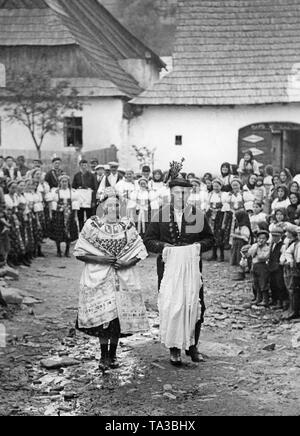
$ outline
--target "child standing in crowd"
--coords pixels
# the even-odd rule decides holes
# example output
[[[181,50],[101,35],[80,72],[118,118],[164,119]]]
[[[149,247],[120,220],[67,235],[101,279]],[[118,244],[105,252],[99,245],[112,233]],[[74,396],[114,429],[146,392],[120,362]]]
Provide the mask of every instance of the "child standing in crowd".
[[[284,315],[284,319],[291,320],[295,318],[295,310],[297,302],[297,294],[296,290],[297,278],[297,269],[295,260],[296,250],[296,244],[298,241],[298,227],[291,224],[288,224],[286,228],[286,239],[283,246],[282,250],[282,254],[280,258],[280,263],[284,269],[284,279],[286,288],[288,292],[289,298],[289,308],[288,313]]]
[[[261,202],[255,201],[253,204],[253,213],[250,218],[251,228],[251,229],[254,235],[258,231],[259,231],[261,222],[262,223],[267,223],[267,216],[263,211],[263,205]]]
[[[279,227],[285,230],[287,222],[287,218],[286,209],[283,208],[281,209],[276,210],[275,214],[273,217],[274,219],[272,223],[270,223],[269,229],[270,233],[275,227]]]
[[[268,264],[270,253],[270,248],[268,243],[269,237],[269,233],[264,230],[260,230],[257,234],[257,243],[251,246],[248,252],[248,256],[252,258],[253,287],[254,292],[256,296],[255,304],[259,306],[268,307],[269,305],[269,271]]]
[[[294,296],[294,318],[296,319],[300,318],[300,227],[298,227],[297,230],[297,241],[295,245],[294,257],[295,267],[295,277]]]
[[[269,267],[270,279],[270,288],[271,292],[272,302],[271,308],[275,310],[283,309],[285,303],[288,299],[287,291],[285,286],[284,277],[283,267],[280,263],[280,260],[283,247],[283,240],[284,232],[282,228],[278,226],[274,226],[271,232],[272,239],[270,249]]]
[[[256,185],[254,191],[255,201],[257,201],[263,204],[267,196],[267,192],[265,187],[264,186],[264,177],[262,176],[258,176],[257,178]]]
[[[244,246],[250,244],[252,239],[251,234],[250,222],[248,214],[244,211],[240,211],[235,213],[235,224],[233,233],[231,235],[231,246],[232,244],[231,253],[231,266],[239,266],[241,261],[241,251]]]

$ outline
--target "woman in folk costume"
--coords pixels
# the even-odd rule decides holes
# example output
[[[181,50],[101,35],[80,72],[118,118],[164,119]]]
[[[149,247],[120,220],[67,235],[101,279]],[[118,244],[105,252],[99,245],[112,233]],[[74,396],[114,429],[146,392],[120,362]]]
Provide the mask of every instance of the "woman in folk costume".
[[[35,231],[34,220],[34,213],[33,209],[34,205],[34,197],[32,191],[32,180],[33,179],[29,178],[25,180],[25,186],[24,195],[26,202],[26,222],[25,220],[26,225],[28,241],[28,248],[29,256],[31,260],[36,257],[37,253],[36,252],[36,248],[34,232]]]
[[[238,173],[244,185],[246,183],[250,176],[254,174],[258,176],[259,174],[260,176],[259,166],[258,162],[254,159],[254,156],[251,150],[249,150],[244,154],[244,158],[242,159],[241,160],[238,169]]]
[[[160,330],[162,343],[171,351],[171,364],[178,366],[182,364],[181,355],[182,350],[186,352],[194,362],[200,362],[201,358],[198,351],[198,343],[205,312],[204,295],[201,271],[202,270],[201,253],[210,250],[214,243],[214,238],[204,213],[199,209],[188,205],[188,200],[192,186],[190,182],[180,177],[183,160],[180,164],[172,161],[169,176],[169,186],[171,190],[171,203],[162,207],[157,215],[150,224],[144,240],[147,248],[150,252],[158,254],[157,267],[159,291]]]
[[[32,171],[32,179],[34,183],[35,183],[37,187],[37,191],[40,195],[42,197],[43,205],[43,211],[44,215],[43,224],[44,238],[48,237],[48,233],[50,222],[50,207],[52,200],[52,196],[49,184],[43,179],[43,172],[38,168]]]
[[[20,222],[18,218],[18,209],[17,186],[17,182],[11,180],[7,185],[9,193],[5,195],[5,201],[8,221],[11,227],[9,235],[10,239],[10,251],[8,257],[8,264],[13,267],[21,265],[23,262],[23,258],[25,254],[25,248],[24,243],[22,238],[21,227]]]
[[[164,173],[159,169],[153,172],[153,178],[150,182],[150,196],[151,216],[156,215],[159,210],[159,208],[170,201],[170,193],[169,189],[164,182]]]
[[[221,175],[220,179],[222,180],[223,184],[222,191],[225,192],[231,192],[232,189],[231,184],[234,177],[232,174],[231,166],[230,164],[226,162],[227,163],[223,163],[221,167]]]
[[[77,259],[85,263],[85,267],[80,282],[79,305],[77,327],[80,331],[100,339],[101,357],[99,368],[104,371],[110,368],[114,369],[118,367],[117,356],[117,349],[120,337],[145,331],[149,329],[145,306],[143,300],[138,272],[136,266],[139,261],[146,259],[147,252],[141,238],[138,234],[134,223],[127,218],[123,218],[119,216],[120,206],[119,197],[111,196],[103,199],[104,217],[95,216],[87,221],[81,233],[75,248],[74,255]]]
[[[289,192],[288,188],[284,185],[281,185],[277,187],[277,198],[273,201],[271,206],[271,210],[273,214],[279,209],[287,209],[290,204],[289,196]]]
[[[57,257],[62,257],[61,247],[61,243],[66,243],[65,257],[70,257],[70,244],[78,239],[78,228],[76,220],[76,211],[79,210],[80,205],[79,198],[76,191],[71,188],[69,176],[64,175],[59,178],[59,189],[52,189],[52,199],[53,199],[51,207],[52,211],[52,216],[49,233],[50,239],[56,242],[57,250]]]
[[[208,208],[207,215],[209,220],[209,224],[214,233],[215,243],[212,256],[209,260],[214,261],[218,259],[217,250],[220,249],[220,261],[224,263],[225,257],[224,249],[225,250],[229,244],[232,220],[225,220],[225,213],[228,208],[227,197],[228,199],[227,193],[222,192],[223,182],[219,179],[215,179],[213,182],[213,190],[210,194],[208,200]]]
[[[138,182],[138,188],[132,192],[130,199],[136,202],[137,222],[137,229],[139,234],[144,237],[150,221],[151,221],[151,192],[149,188],[148,180],[145,178],[141,178]]]
[[[46,231],[46,227],[44,211],[44,206],[43,197],[42,193],[38,191],[38,184],[32,180],[31,188],[33,203],[33,227],[34,231],[35,249],[36,256],[39,257],[44,258],[45,256],[42,251],[42,247],[44,236]]]
[[[20,224],[21,233],[25,249],[25,253],[22,264],[28,267],[31,265],[32,258],[30,252],[30,244],[28,228],[28,213],[29,211],[27,201],[25,195],[25,191],[26,185],[24,180],[19,180],[17,188],[18,208],[18,212],[17,214]]]
[[[194,207],[199,207],[202,211],[206,212],[208,205],[208,201],[209,195],[207,191],[201,189],[201,180],[197,178],[195,178],[189,180],[192,186],[191,192],[188,200],[188,204]]]

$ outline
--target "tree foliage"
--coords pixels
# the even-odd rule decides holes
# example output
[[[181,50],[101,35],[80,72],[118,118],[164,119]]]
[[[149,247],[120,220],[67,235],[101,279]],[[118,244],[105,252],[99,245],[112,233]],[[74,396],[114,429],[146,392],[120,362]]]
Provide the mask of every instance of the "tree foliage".
[[[82,106],[78,98],[78,93],[76,89],[70,87],[68,82],[63,80],[52,81],[51,71],[39,69],[25,71],[21,74],[14,73],[8,78],[7,89],[11,95],[10,103],[6,106],[7,117],[10,122],[17,122],[25,126],[29,131],[37,151],[39,159],[41,156],[41,150],[45,137],[49,134],[56,134],[62,131],[64,118],[67,112],[81,110]]]
[[[132,145],[132,149],[134,150],[136,157],[139,163],[141,169],[144,165],[148,165],[153,168],[155,155],[156,149],[151,149],[145,146],[140,146]]]

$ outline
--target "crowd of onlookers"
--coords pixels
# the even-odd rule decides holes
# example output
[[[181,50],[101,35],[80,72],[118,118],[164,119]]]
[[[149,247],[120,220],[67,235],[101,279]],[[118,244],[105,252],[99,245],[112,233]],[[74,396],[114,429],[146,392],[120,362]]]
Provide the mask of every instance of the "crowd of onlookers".
[[[190,181],[192,187],[188,196],[187,204],[201,209],[208,217],[215,239],[211,260],[225,262],[225,250],[231,251],[231,264],[237,267],[236,280],[244,280],[248,272],[252,274],[255,304],[280,310],[288,309],[286,317],[290,319],[300,316],[300,244],[299,240],[300,210],[300,175],[292,175],[288,168],[277,172],[271,166],[261,167],[249,150],[237,166],[226,163],[222,164],[219,176],[207,173],[201,178],[194,173],[180,175]],[[42,244],[46,237],[56,242],[58,257],[63,256],[61,244],[65,243],[64,256],[70,256],[70,244],[75,241],[86,220],[95,214],[103,199],[111,192],[118,195],[125,214],[136,222],[139,233],[144,236],[151,219],[160,207],[171,200],[171,193],[167,182],[168,172],[159,169],[152,171],[146,164],[139,173],[121,168],[116,161],[103,166],[95,158],[89,162],[83,159],[80,163],[78,173],[71,179],[62,169],[63,162],[57,157],[53,159],[51,171],[43,171],[43,163],[39,160],[32,161],[29,169],[24,158],[20,157],[16,160],[11,157],[0,157],[0,265],[7,263],[12,267],[20,265],[30,266],[34,257],[43,256]]]

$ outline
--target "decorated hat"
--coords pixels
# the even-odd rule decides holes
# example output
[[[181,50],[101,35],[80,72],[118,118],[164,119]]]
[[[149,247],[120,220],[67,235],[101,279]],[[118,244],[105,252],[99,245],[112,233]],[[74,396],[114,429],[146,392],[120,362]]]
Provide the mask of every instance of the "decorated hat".
[[[186,159],[182,158],[181,162],[178,162],[174,161],[170,163],[170,168],[168,176],[168,183],[170,188],[178,187],[191,188],[192,188],[192,184],[187,180],[183,177],[181,173],[183,168],[183,164],[185,160]]]
[[[119,167],[119,163],[114,161],[110,162],[109,162],[108,166],[109,164],[109,167]]]

